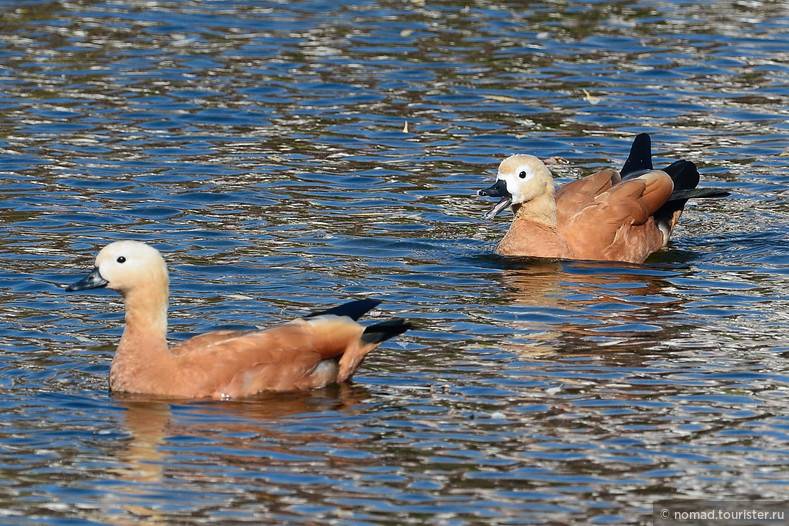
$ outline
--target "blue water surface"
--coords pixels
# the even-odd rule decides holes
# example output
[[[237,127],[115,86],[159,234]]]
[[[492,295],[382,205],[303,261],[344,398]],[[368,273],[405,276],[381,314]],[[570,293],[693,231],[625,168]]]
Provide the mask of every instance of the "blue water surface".
[[[0,522],[7,524],[221,524],[246,523],[441,524],[634,524],[651,522],[654,502],[667,499],[784,500],[789,488],[789,302],[786,291],[789,256],[789,104],[789,18],[781,2],[565,2],[555,3],[424,1],[0,1],[0,298],[0,466]],[[98,249],[117,238],[147,241],[163,251],[171,272],[171,341],[218,328],[262,327],[354,298],[372,296],[385,301],[372,317],[408,316],[417,328],[377,349],[349,386],[225,402],[157,400],[109,395],[106,376],[122,327],[122,300],[109,290],[75,296],[60,289],[88,272]],[[698,163],[703,185],[725,188],[731,197],[689,204],[669,246],[642,265],[505,259],[491,254],[510,217],[483,220],[492,203],[475,195],[492,181],[499,161],[514,151],[568,160],[551,168],[560,183],[625,161],[631,140],[640,131],[652,134],[656,166],[684,157]]]

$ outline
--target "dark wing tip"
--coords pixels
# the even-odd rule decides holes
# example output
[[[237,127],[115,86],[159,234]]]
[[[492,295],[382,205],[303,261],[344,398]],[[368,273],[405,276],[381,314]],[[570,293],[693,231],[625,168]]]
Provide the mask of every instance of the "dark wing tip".
[[[363,315],[377,306],[382,302],[382,301],[368,298],[368,299],[352,301],[323,311],[315,312],[305,316],[306,318],[327,315],[343,316],[348,317],[356,321]]]
[[[651,137],[646,133],[642,133],[636,136],[631,146],[629,155],[621,171],[620,172],[623,178],[629,173],[642,170],[653,170],[651,147]]]
[[[732,194],[728,190],[717,188],[708,187],[706,188],[696,188],[675,190],[672,194],[670,199],[671,201],[680,200],[687,201],[688,199],[701,198],[717,198],[726,197]]]
[[[409,321],[401,318],[397,318],[377,323],[366,328],[363,333],[361,339],[364,344],[377,344],[403,333],[412,328],[413,324]]]

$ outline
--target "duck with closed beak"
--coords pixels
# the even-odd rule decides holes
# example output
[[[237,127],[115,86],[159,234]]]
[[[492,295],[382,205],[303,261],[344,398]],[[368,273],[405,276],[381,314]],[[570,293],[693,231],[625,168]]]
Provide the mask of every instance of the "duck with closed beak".
[[[410,329],[412,324],[402,319],[392,319],[364,327],[356,320],[381,302],[370,299],[354,301],[264,330],[239,331],[221,330],[202,334],[169,347],[166,339],[169,278],[165,261],[155,248],[137,241],[117,241],[103,248],[96,257],[94,269],[83,279],[67,287],[68,292],[104,287],[117,291],[123,296],[126,310],[125,327],[110,369],[109,387],[112,392],[137,393],[164,397],[229,399],[248,396],[265,391],[290,391],[314,389],[349,380],[361,365],[367,354],[386,340]]]
[[[541,160],[534,156],[521,154],[510,156],[499,165],[496,184],[478,192],[482,196],[501,197],[500,201],[485,217],[491,219],[510,206],[515,216],[509,230],[496,248],[496,253],[503,255],[563,259],[613,261],[642,263],[653,253],[665,247],[688,199],[728,196],[730,192],[715,188],[696,188],[700,177],[694,163],[684,160],[676,161],[664,170],[655,170],[652,165],[650,136],[644,133],[637,136],[621,173],[608,168],[555,189],[552,174]]]

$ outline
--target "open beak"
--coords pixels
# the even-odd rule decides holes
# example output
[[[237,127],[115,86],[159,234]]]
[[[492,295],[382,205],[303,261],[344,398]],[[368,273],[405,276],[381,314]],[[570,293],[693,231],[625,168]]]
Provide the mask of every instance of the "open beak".
[[[507,189],[505,180],[498,179],[496,183],[489,187],[478,191],[478,194],[482,196],[497,197],[501,197],[501,200],[483,217],[486,219],[491,219],[504,210],[512,204],[512,196]]]
[[[109,282],[102,277],[99,271],[98,267],[94,267],[92,271],[89,274],[79,281],[68,286],[65,290],[71,292],[105,287]]]

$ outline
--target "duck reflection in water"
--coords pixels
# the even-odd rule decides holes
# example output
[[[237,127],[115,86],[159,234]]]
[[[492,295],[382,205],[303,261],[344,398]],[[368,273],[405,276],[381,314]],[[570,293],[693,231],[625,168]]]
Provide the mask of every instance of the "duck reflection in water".
[[[561,261],[543,259],[509,258],[500,279],[503,295],[507,298],[514,321],[510,322],[518,332],[518,340],[507,344],[507,348],[523,355],[535,356],[555,354],[581,356],[612,352],[626,352],[636,359],[646,351],[660,345],[661,341],[675,340],[691,329],[676,321],[682,310],[683,300],[672,293],[674,286],[666,279],[680,274],[679,270],[655,268],[617,263]]]
[[[115,485],[114,506],[141,520],[157,523],[173,516],[149,505],[150,499],[142,498],[161,485],[166,485],[175,477],[187,486],[207,482],[216,487],[238,483],[238,476],[248,477],[250,473],[293,472],[295,460],[301,450],[314,449],[322,444],[344,450],[367,449],[368,445],[363,437],[353,438],[355,422],[350,416],[370,398],[370,392],[362,386],[343,382],[319,390],[285,393],[265,393],[235,401],[203,401],[174,406],[166,399],[156,399],[146,395],[123,394],[113,396],[124,409],[124,424],[131,436],[117,454],[118,466],[110,471],[120,483]],[[187,469],[174,459],[171,440],[196,440],[195,455],[205,454],[208,463],[222,469],[201,469],[199,460]],[[280,500],[280,494],[274,492],[259,496],[271,511],[284,511],[291,504]],[[320,428],[307,424],[311,418],[321,418]],[[202,444],[211,444],[212,453],[201,453]],[[305,468],[314,474],[315,465],[305,463]],[[305,452],[305,459],[311,455]]]

